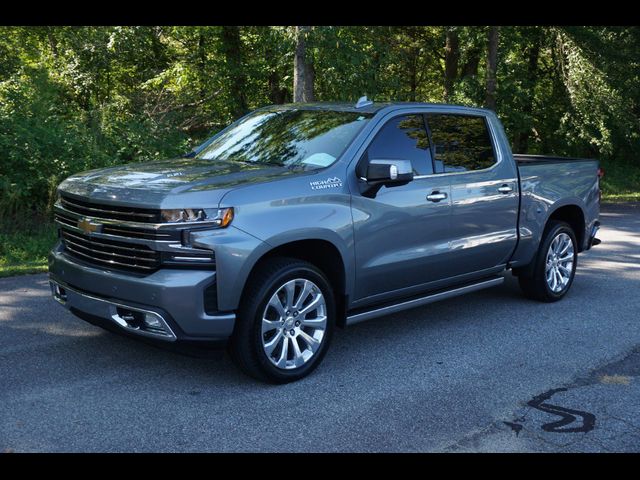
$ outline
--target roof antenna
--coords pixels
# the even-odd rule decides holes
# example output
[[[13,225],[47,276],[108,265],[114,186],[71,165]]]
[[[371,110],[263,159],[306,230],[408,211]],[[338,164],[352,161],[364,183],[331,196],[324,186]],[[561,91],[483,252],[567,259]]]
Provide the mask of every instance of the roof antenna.
[[[373,103],[373,101],[369,100],[366,95],[361,97],[360,97],[355,106],[356,108],[360,108],[374,104]]]

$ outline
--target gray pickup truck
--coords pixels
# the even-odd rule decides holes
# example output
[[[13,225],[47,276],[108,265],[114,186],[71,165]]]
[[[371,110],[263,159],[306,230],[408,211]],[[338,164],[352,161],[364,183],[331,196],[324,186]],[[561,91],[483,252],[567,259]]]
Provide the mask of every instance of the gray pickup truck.
[[[527,296],[547,303],[561,299],[573,284],[578,254],[598,243],[600,191],[598,161],[592,160],[513,155],[499,120],[493,112],[483,109],[424,103],[375,103],[362,99],[356,104],[298,104],[260,108],[237,121],[182,158],[100,169],[69,177],[60,185],[54,211],[60,237],[48,260],[53,297],[78,317],[111,330],[165,342],[226,343],[233,359],[244,372],[264,381],[282,383],[300,379],[319,366],[336,328],[500,284],[510,268]]]

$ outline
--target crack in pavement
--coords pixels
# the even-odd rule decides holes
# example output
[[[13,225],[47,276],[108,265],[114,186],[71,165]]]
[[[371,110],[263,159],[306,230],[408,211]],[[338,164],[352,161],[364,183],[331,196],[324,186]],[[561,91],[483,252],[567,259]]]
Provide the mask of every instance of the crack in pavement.
[[[533,448],[537,449],[535,444],[549,446],[555,449],[564,450],[581,446],[587,439],[603,451],[612,452],[617,451],[596,435],[586,435],[596,427],[596,416],[591,413],[545,403],[556,393],[574,391],[581,388],[597,385],[607,385],[601,382],[601,378],[606,375],[623,375],[629,377],[638,377],[640,373],[640,344],[567,383],[563,387],[550,389],[544,393],[534,396],[531,400],[522,402],[521,411],[516,410],[512,412],[510,420],[497,419],[481,429],[445,446],[442,451],[476,450],[482,448],[483,441],[488,441],[490,437],[503,435],[513,432],[523,446],[526,441],[534,442]],[[635,436],[640,433],[640,427],[627,419],[611,414],[607,411],[599,416],[598,426],[600,432],[609,433],[607,419],[619,420],[630,428],[606,438],[608,444],[629,435]],[[563,417],[560,421],[542,423],[534,428],[525,428],[525,422],[534,408],[542,412]],[[558,443],[550,438],[548,433],[584,433],[582,435],[569,437],[571,441]],[[562,428],[576,421],[576,414],[584,419],[582,427]],[[628,384],[619,384],[620,387],[628,388]],[[541,433],[538,428],[547,433]]]

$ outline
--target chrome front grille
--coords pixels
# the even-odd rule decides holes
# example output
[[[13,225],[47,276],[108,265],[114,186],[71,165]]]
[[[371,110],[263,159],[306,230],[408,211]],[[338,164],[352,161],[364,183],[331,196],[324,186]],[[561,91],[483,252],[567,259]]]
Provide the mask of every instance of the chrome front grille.
[[[107,225],[109,224],[103,226],[103,233],[107,234],[132,238],[138,238],[152,240],[173,240],[180,241],[180,231],[162,231],[153,229],[144,229],[128,227],[117,225]]]
[[[115,219],[111,217],[94,215],[85,215],[90,218],[95,218],[98,222],[103,223],[102,234],[117,236],[125,238],[143,239],[157,241],[180,241],[180,230],[159,229],[155,228],[150,224],[145,227],[145,223],[137,222],[135,227],[127,225],[126,221]],[[68,209],[62,200],[60,203],[61,209],[57,209],[54,213],[54,220],[61,225],[70,227],[76,229],[79,218],[83,218],[84,214],[74,211]],[[107,209],[101,209],[106,213]]]
[[[124,221],[144,223],[159,223],[161,220],[161,211],[154,209],[147,209],[96,204],[64,196],[60,197],[60,205],[66,210],[85,216]]]
[[[69,254],[85,261],[115,268],[148,273],[159,268],[161,260],[161,253],[143,245],[110,240],[102,238],[96,238],[77,232],[73,232],[63,228],[60,233],[65,248]]]
[[[160,211],[93,203],[63,196],[54,207],[54,218],[59,227],[60,237],[66,254],[81,261],[101,267],[143,274],[149,274],[161,267],[174,268],[215,268],[215,256],[211,250],[193,248],[184,244],[183,233],[190,225],[184,224],[170,224],[159,222]]]

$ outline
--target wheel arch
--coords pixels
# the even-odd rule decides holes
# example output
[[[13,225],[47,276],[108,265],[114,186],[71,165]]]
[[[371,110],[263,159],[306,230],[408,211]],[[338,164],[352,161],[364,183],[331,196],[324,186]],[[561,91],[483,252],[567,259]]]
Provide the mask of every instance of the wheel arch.
[[[246,261],[242,271],[238,273],[234,288],[234,303],[237,307],[248,281],[263,262],[273,257],[287,257],[300,259],[313,264],[326,275],[333,289],[337,300],[336,311],[338,315],[337,325],[343,326],[349,295],[353,287],[353,279],[351,275],[353,259],[349,250],[338,238],[334,238],[335,232],[315,232],[315,234],[298,237],[290,235],[282,236],[270,239],[262,244],[262,248],[258,250]]]
[[[534,267],[539,251],[540,246],[549,227],[551,221],[562,221],[568,224],[574,232],[578,248],[577,251],[581,253],[584,249],[584,242],[586,237],[585,224],[585,215],[584,210],[579,201],[572,199],[566,201],[555,205],[549,209],[544,224],[542,224],[537,237],[537,245],[532,257],[527,264],[513,268],[513,273],[517,276],[525,276],[530,275]]]
[[[584,249],[585,233],[585,215],[583,209],[578,204],[572,203],[559,206],[556,208],[549,214],[545,223],[544,232],[548,227],[552,220],[562,221],[570,225],[575,235],[578,246],[578,252],[582,252]]]

